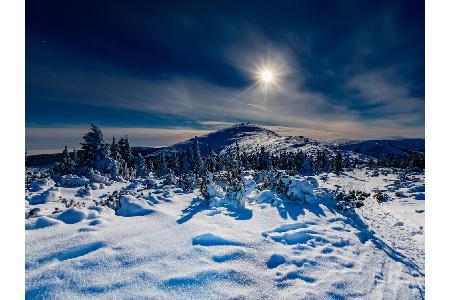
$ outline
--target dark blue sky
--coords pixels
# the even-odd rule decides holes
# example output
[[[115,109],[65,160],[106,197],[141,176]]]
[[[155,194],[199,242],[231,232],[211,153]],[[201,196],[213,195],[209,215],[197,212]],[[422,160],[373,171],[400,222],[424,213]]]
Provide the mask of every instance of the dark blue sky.
[[[31,149],[60,149],[63,143],[75,147],[88,124],[94,122],[103,127],[107,136],[127,131],[136,144],[161,145],[236,122],[249,121],[275,129],[284,134],[297,134],[329,138],[353,137],[424,136],[424,1],[318,1],[26,1],[26,109],[27,147]],[[269,64],[276,73],[276,86],[270,87],[265,96],[252,73]]]

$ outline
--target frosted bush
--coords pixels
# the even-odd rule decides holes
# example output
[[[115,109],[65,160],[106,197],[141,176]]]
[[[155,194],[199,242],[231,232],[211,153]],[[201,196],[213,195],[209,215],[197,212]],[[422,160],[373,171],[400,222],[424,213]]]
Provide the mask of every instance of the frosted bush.
[[[252,191],[255,187],[257,183],[253,180],[248,180],[246,181],[240,182],[235,185],[228,190],[224,199],[225,203],[230,205],[236,208],[244,208],[247,200],[247,197]]]
[[[286,181],[287,181],[288,187],[287,195],[290,200],[298,200],[310,202],[315,200],[314,193],[314,185],[309,181],[305,179],[301,179],[293,177],[289,177],[288,179],[282,179]]]
[[[108,182],[108,178],[107,177],[102,175],[98,170],[93,170],[92,168],[90,169],[89,170],[87,176],[90,180],[92,182],[100,183],[104,183]]]
[[[42,179],[38,179],[31,182],[30,187],[30,191],[34,191],[35,192],[47,190],[47,189],[52,187],[56,184],[55,183],[52,179],[48,178],[40,178]]]
[[[78,190],[76,194],[77,197],[85,197],[92,196],[92,191],[90,187],[89,186],[85,186],[87,187],[84,187]]]
[[[204,180],[201,184],[200,191],[205,199],[210,199],[216,197],[222,198],[224,195],[222,188],[215,183],[213,179],[213,174],[209,172],[208,172],[205,179]]]
[[[88,179],[84,177],[80,177],[75,175],[69,174],[70,175],[65,175],[61,177],[60,181],[60,185],[61,187],[70,188],[77,187],[81,187],[88,183],[89,181]]]
[[[259,204],[267,203],[271,204],[275,204],[279,202],[280,200],[276,194],[275,194],[270,190],[262,190],[255,198],[256,202]]]

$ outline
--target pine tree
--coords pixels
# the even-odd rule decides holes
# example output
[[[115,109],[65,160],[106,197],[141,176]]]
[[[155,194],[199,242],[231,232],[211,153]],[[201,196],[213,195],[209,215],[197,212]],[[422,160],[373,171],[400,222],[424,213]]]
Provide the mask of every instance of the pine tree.
[[[182,174],[186,174],[192,171],[192,160],[190,156],[191,153],[192,155],[192,151],[191,147],[189,147],[180,153],[180,171]]]
[[[257,169],[260,170],[268,170],[272,169],[272,158],[268,152],[266,150],[264,146],[263,145],[260,149],[258,160],[258,164]]]
[[[324,151],[319,151],[316,156],[314,163],[316,173],[317,172],[328,172],[329,170],[329,164],[326,152]]]
[[[165,156],[166,155],[162,154],[159,156],[158,163],[156,171],[156,176],[158,177],[162,177],[168,174],[169,170],[167,166],[166,159],[165,161]]]
[[[57,172],[58,173],[64,175],[73,173],[75,170],[75,164],[68,150],[68,146],[65,146],[64,150],[63,150],[61,159],[60,159],[59,163],[57,163],[53,170]]]
[[[204,162],[206,171],[213,173],[216,171],[218,163],[217,158],[215,153],[209,145],[208,146],[208,154]]]
[[[116,141],[115,137],[113,137],[112,142],[110,147],[111,155],[110,154],[111,158],[112,158],[116,160],[120,160],[121,156],[120,155],[120,151],[118,143]]]
[[[204,167],[204,163],[202,158],[197,136],[195,136],[192,148],[193,158],[193,170],[196,175],[201,175],[205,171]]]
[[[149,171],[145,162],[145,159],[143,158],[141,153],[138,153],[138,154],[135,159],[136,172],[136,176],[141,177],[143,178],[148,177]]]
[[[169,169],[173,170],[176,175],[179,175],[181,171],[180,168],[180,161],[178,152],[174,152],[167,160],[167,165]]]
[[[74,163],[74,165],[76,168],[80,166],[80,156],[79,151],[78,151],[75,149],[73,149],[71,153],[71,156]]]
[[[133,154],[132,156],[131,148],[129,144],[128,138],[126,135],[124,139],[122,136],[118,142],[119,152],[123,160],[124,159],[127,163],[129,168],[131,166],[134,159]]]
[[[333,160],[333,167],[334,171],[336,174],[340,174],[342,172],[343,166],[342,157],[341,153],[337,153]]]
[[[81,163],[84,165],[93,165],[97,157],[100,153],[101,149],[105,143],[103,136],[103,134],[99,128],[95,125],[91,123],[91,130],[83,136],[84,142],[85,143],[81,143],[83,151],[83,157]]]

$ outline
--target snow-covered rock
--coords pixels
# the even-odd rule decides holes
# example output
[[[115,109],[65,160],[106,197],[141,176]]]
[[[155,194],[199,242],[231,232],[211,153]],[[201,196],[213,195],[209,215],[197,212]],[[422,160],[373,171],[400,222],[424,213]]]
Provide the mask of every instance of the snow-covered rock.
[[[154,212],[154,211],[145,200],[129,195],[124,195],[120,197],[120,207],[117,211],[117,215],[127,217],[137,216],[141,216],[149,214]]]
[[[36,192],[43,191],[44,191],[54,186],[55,186],[55,182],[52,179],[48,178],[43,178],[35,180],[30,184],[30,191]]]
[[[58,189],[49,189],[39,194],[32,196],[28,199],[29,203],[34,205],[36,204],[40,204],[50,202],[54,202],[58,200],[61,195]]]

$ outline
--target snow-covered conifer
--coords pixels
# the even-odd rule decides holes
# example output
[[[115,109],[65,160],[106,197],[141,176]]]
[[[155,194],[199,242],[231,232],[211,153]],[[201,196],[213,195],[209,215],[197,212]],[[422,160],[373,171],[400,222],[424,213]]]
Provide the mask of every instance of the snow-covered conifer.
[[[333,169],[336,174],[340,174],[342,172],[343,166],[343,162],[342,155],[341,153],[337,153],[337,154],[333,159]]]
[[[72,174],[75,170],[75,164],[68,150],[69,149],[66,145],[62,153],[62,156],[59,162],[55,165],[54,170],[56,172],[62,175],[68,174]]]
[[[142,178],[148,177],[149,173],[145,160],[141,153],[138,153],[138,154],[135,159],[135,163],[136,175],[138,177],[144,177]]]
[[[115,159],[115,160],[119,161],[121,157],[120,156],[120,152],[119,145],[116,141],[115,137],[113,137],[112,140],[112,142],[110,146],[111,158]]]
[[[91,123],[91,130],[83,136],[84,141],[85,142],[81,143],[83,152],[83,156],[80,162],[84,165],[93,165],[97,157],[100,153],[102,147],[105,143],[102,131],[95,125]]]
[[[163,155],[162,153],[158,158],[157,164],[155,172],[157,177],[162,177],[168,174],[169,170],[167,166],[167,165],[164,153]]]
[[[193,159],[193,170],[195,174],[200,175],[204,172],[204,164],[199,145],[197,136],[195,136],[192,147]]]

